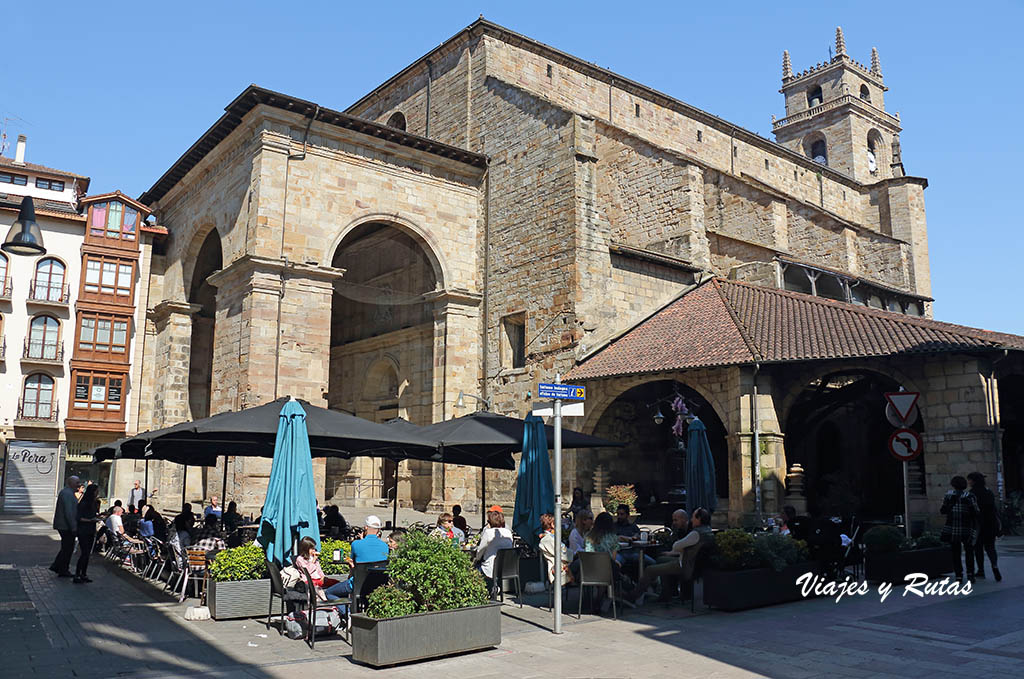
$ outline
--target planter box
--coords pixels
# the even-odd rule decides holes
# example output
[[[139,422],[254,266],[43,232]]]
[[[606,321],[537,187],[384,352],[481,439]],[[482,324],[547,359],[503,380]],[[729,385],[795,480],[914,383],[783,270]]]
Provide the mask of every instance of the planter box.
[[[270,579],[260,580],[230,581],[217,582],[210,579],[207,591],[207,603],[212,617],[217,620],[240,618],[250,618],[266,616],[270,599]]]
[[[767,568],[733,571],[707,570],[703,577],[703,600],[706,605],[728,611],[735,611],[793,601],[803,598],[796,580],[802,574],[815,569],[814,562],[805,562],[786,567],[780,572]]]
[[[876,554],[866,553],[865,558],[865,579],[872,582],[882,582],[903,583],[907,573],[926,573],[930,579],[954,571],[951,549],[944,546],[924,549]]]
[[[493,603],[477,607],[431,612],[378,620],[359,614],[352,616],[352,660],[377,667],[494,647],[501,643],[501,604]]]

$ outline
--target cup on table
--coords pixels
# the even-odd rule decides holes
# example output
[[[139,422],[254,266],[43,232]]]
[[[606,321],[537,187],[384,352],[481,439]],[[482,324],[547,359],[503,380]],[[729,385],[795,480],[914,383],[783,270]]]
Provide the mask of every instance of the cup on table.
[[[639,538],[640,542],[644,542],[644,543],[648,542],[649,538],[649,532],[645,530],[641,530]]]

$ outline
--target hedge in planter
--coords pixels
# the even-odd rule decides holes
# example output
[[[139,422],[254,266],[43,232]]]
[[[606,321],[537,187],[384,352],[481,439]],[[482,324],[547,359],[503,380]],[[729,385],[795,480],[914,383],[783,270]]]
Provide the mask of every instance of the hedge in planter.
[[[717,534],[711,560],[712,567],[703,576],[703,597],[706,605],[730,611],[747,609],[802,599],[800,588],[795,584],[798,576],[813,569],[814,564],[808,561],[807,543],[780,535],[766,535],[757,537],[738,529],[731,529]]]
[[[876,526],[865,533],[863,542],[865,549],[865,579],[874,582],[886,582],[901,583],[905,581],[905,576],[910,573],[925,573],[930,579],[953,571],[953,561],[949,546],[942,542],[937,535],[927,533],[916,539],[905,539],[903,531],[891,526]]]
[[[369,597],[366,614],[353,616],[352,638],[353,660],[377,666],[387,665],[491,647],[500,644],[500,604],[489,603],[483,576],[473,568],[469,556],[448,541],[430,537],[421,531],[411,531],[390,557],[388,567],[390,583],[374,591]]]
[[[259,545],[252,544],[220,551],[210,566],[210,581],[207,593],[207,604],[214,619],[223,619],[257,617],[267,614],[269,600],[270,582],[267,578],[265,553]]]

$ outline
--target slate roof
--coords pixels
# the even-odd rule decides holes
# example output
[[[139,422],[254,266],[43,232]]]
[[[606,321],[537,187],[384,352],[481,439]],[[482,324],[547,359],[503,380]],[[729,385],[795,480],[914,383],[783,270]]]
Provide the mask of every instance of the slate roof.
[[[903,354],[1012,349],[1024,351],[1024,337],[988,331],[830,300],[805,294],[715,278],[687,292],[574,367],[566,377],[575,380],[740,364],[789,362],[843,358],[877,357]]]
[[[45,215],[80,221],[84,220],[85,216],[81,214],[73,204],[65,201],[52,201],[33,197],[33,202],[37,215]],[[14,194],[0,193],[0,208],[18,211],[24,196]]]

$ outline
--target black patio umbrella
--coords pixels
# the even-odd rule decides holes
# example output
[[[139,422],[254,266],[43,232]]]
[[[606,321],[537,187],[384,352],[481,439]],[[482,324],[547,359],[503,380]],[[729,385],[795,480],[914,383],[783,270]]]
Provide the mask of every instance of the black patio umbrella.
[[[506,469],[515,469],[511,454],[522,451],[525,420],[484,411],[474,413],[420,428],[419,434],[424,438],[436,441],[443,461],[461,464],[457,459],[476,458],[482,461],[475,466],[494,467],[492,460],[508,460],[513,466],[500,466]],[[580,433],[562,427],[562,449],[579,448],[620,447],[625,444]],[[548,448],[552,449],[554,445],[554,427],[546,424],[545,429]],[[486,492],[486,475],[482,471],[481,496],[482,502]]]

